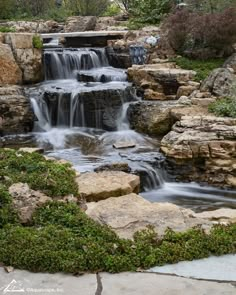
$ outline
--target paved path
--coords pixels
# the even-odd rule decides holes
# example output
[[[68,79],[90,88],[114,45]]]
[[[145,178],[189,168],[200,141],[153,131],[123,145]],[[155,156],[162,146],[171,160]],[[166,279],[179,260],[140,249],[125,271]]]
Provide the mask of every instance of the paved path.
[[[226,255],[219,257],[212,257],[204,259],[186,262],[182,262],[172,265],[166,265],[162,267],[156,267],[151,269],[152,272],[166,274],[173,274],[184,277],[210,280],[223,281],[232,281],[236,282],[236,255]]]
[[[16,270],[10,273],[6,273],[4,269],[0,267],[0,294],[28,294],[32,295],[39,294],[48,295],[46,294],[67,295],[236,295],[236,287],[230,283],[222,283],[196,280],[177,277],[173,276],[147,273],[129,273],[113,274],[102,273],[97,276],[92,274],[85,275],[77,277],[71,275],[55,274],[30,273],[25,271]]]

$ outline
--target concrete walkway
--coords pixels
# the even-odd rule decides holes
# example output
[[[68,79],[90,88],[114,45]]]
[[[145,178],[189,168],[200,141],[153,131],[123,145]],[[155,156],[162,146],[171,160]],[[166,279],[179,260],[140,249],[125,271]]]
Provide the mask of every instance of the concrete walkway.
[[[231,281],[236,282],[236,255],[226,255],[219,257],[212,257],[204,259],[192,261],[180,262],[176,264],[171,265],[167,265],[160,267],[155,267],[150,270],[152,272],[164,274],[172,274],[183,277],[190,278],[194,278],[207,280],[224,281]],[[236,295],[236,290],[235,293]]]
[[[36,274],[25,271],[16,270],[10,273],[6,273],[4,269],[0,267],[0,294],[50,294],[83,295],[214,295],[236,295],[236,288],[233,284],[204,281],[189,279],[166,275],[162,275],[147,273],[129,273],[113,274],[102,273],[98,275],[90,274],[76,277],[71,275],[57,274],[44,274],[40,273]]]

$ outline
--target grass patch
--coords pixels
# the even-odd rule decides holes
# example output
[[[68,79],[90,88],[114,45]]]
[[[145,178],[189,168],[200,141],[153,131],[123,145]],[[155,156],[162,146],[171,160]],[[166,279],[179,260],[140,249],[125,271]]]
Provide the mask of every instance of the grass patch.
[[[216,68],[218,68],[222,66],[224,62],[224,59],[220,59],[202,60],[195,60],[184,57],[180,57],[176,58],[173,58],[172,61],[175,62],[180,67],[184,69],[196,71],[197,74],[196,75],[194,79],[195,81],[200,82],[202,81],[209,76],[210,72]]]
[[[17,268],[30,270],[36,272],[57,272],[76,273],[106,271],[111,272],[132,271],[138,268],[142,268],[146,269],[158,265],[163,265],[167,263],[175,263],[179,261],[197,259],[207,257],[211,255],[221,255],[231,253],[236,253],[236,224],[227,226],[220,225],[214,227],[208,235],[201,228],[195,228],[183,233],[176,233],[169,229],[162,238],[158,238],[156,234],[152,228],[136,233],[134,237],[134,241],[121,239],[109,228],[101,225],[93,221],[74,204],[66,204],[59,202],[52,202],[46,204],[35,213],[33,227],[26,227],[9,225],[0,230],[0,261],[7,265],[11,265]]]
[[[6,149],[0,149],[0,183],[8,187],[14,183],[21,182],[26,183],[34,190],[38,190],[43,192],[47,195],[51,197],[60,196],[65,196],[69,194],[78,195],[78,187],[75,181],[75,171],[71,169],[71,165],[58,163],[54,161],[46,160],[43,155],[36,153],[30,153],[22,152],[14,150]]]
[[[236,98],[221,98],[223,99],[219,99],[213,103],[209,105],[208,110],[209,108],[209,112],[211,112],[218,116],[225,117],[229,117],[236,118]]]

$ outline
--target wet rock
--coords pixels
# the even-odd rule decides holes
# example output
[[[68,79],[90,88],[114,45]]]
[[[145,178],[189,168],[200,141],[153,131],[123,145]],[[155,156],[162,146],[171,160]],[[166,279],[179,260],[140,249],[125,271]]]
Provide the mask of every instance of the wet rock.
[[[64,32],[77,32],[92,31],[94,30],[96,26],[97,18],[94,16],[72,16],[74,17],[69,17],[66,22],[64,29]]]
[[[132,174],[128,174],[120,171],[103,171],[105,172],[93,173],[85,173],[78,177],[77,180],[81,197],[85,198],[87,202],[103,200],[112,197],[117,197],[128,194],[134,192],[138,193],[140,184],[140,180],[138,176]]]
[[[28,184],[20,183],[15,183],[17,184],[13,184],[9,189],[9,192],[13,199],[13,205],[16,210],[18,213],[20,220],[21,223],[26,224],[31,222],[32,216],[34,212],[37,208],[41,206],[45,203],[52,200],[53,199],[40,192],[32,190],[29,188]]]
[[[132,172],[131,171],[131,169],[127,163],[111,163],[113,164],[108,164],[102,165],[94,169],[96,170],[93,171],[97,172],[108,171],[120,171],[128,173]]]
[[[33,123],[34,117],[30,102],[28,98],[24,96],[23,88],[16,86],[10,87],[0,87],[0,134],[1,136],[9,134],[23,133],[31,131],[33,127]]]
[[[184,231],[197,225],[202,225],[206,228],[210,227],[212,223],[209,221],[199,218],[193,216],[194,212],[188,209],[185,209],[169,203],[152,203],[135,194],[131,194],[116,198],[111,198],[95,203],[87,203],[88,208],[86,212],[87,215],[99,223],[109,225],[120,237],[131,239],[136,231],[141,230],[151,225],[161,236],[168,227],[176,231]]]
[[[21,70],[17,64],[10,46],[6,44],[0,43],[0,74],[1,72],[0,79],[0,85],[9,84],[20,84],[22,81],[22,74]]]
[[[120,141],[122,142],[117,142],[113,144],[113,146],[115,149],[119,149],[134,148],[136,145],[136,143],[131,141],[122,141],[124,142]]]
[[[236,83],[236,77],[234,74],[233,70],[226,68],[220,68],[213,70],[213,71],[205,81],[204,79],[201,89],[202,92],[207,91],[217,96],[224,97],[231,96],[233,88]]]
[[[171,129],[171,128],[174,123],[174,121],[171,115],[171,110],[178,105],[174,102],[163,103],[159,102],[147,102],[144,101],[136,103],[130,104],[127,112],[130,123],[131,128],[135,129],[136,131],[146,133],[146,134],[159,136],[167,134]]]

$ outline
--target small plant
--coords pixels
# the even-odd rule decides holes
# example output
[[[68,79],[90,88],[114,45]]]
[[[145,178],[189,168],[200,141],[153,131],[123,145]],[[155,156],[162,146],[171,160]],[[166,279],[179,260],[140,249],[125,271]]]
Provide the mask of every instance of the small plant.
[[[15,32],[16,31],[15,28],[4,26],[0,26],[0,32],[2,33]]]
[[[33,47],[37,49],[42,49],[43,47],[43,42],[40,36],[38,35],[34,35],[33,38]]]
[[[219,99],[215,102],[209,105],[209,111],[213,113],[218,116],[227,117],[231,117],[236,118],[236,98],[221,98],[223,99]]]
[[[104,13],[103,16],[114,16],[118,15],[122,12],[120,6],[115,3],[112,3],[112,4],[108,6],[108,7]]]
[[[204,60],[195,59],[191,59],[184,57],[180,57],[176,58],[173,58],[172,61],[175,62],[180,67],[184,69],[196,71],[197,74],[196,75],[194,79],[199,82],[204,80],[208,75],[209,77],[210,72],[216,68],[217,68],[221,67],[224,62],[224,59],[220,58],[216,59]]]

